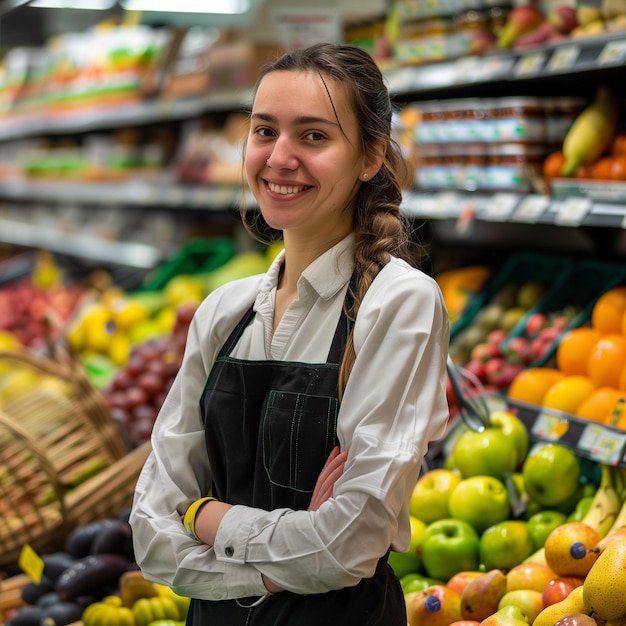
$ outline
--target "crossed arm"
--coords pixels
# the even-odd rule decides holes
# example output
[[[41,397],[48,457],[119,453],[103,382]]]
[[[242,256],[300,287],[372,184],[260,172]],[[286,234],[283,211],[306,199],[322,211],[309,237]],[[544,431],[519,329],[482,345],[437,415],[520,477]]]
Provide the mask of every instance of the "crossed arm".
[[[334,484],[341,475],[343,471],[347,457],[347,451],[341,451],[336,446],[331,452],[317,480],[308,509],[310,511],[315,511],[332,496]],[[217,500],[211,500],[203,505],[197,513],[195,521],[195,534],[204,543],[208,545],[214,544],[219,524],[231,505]],[[263,581],[269,593],[277,593],[284,590],[263,574]]]

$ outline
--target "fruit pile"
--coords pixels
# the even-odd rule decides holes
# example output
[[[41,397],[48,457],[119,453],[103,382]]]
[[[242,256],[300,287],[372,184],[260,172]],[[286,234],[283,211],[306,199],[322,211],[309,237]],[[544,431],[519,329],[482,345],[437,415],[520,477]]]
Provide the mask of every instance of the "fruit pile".
[[[544,179],[549,186],[555,178],[567,178],[626,181],[626,134],[618,129],[622,110],[622,102],[605,86],[598,89],[592,102],[579,113],[566,134],[561,149],[550,153],[544,161],[542,167]]]
[[[155,420],[181,364],[188,329],[197,306],[193,305],[184,305],[177,308],[175,322],[171,333],[167,337],[151,339],[137,345],[132,349],[127,363],[115,373],[110,383],[104,391],[104,395],[112,415],[123,427],[131,447],[136,447],[149,440]]]
[[[15,577],[22,581],[18,598],[13,597],[12,607],[7,605],[3,616],[5,626],[61,626],[81,622],[83,626],[148,626],[152,624],[184,625],[190,599],[177,595],[168,587],[146,581],[135,562],[127,510],[116,517],[99,520],[75,529],[68,537],[64,551],[40,556],[42,571],[29,577]],[[0,586],[0,600],[2,600],[2,586]],[[14,597],[14,587],[9,586]]]
[[[557,410],[589,420],[626,429],[626,413],[624,409],[626,394],[626,286],[618,286],[605,291],[598,299],[592,308],[589,325],[570,329],[561,339],[555,352],[556,367],[529,368],[518,374],[512,381],[507,393],[509,399]]]
[[[581,311],[578,305],[563,305],[548,310],[531,313],[531,309],[535,309],[547,292],[546,282],[533,279],[521,282],[507,281],[476,313],[469,323],[451,338],[450,353],[455,363],[471,373],[483,384],[497,391],[506,389],[517,375],[533,363],[542,359],[552,347],[563,331]]]
[[[626,565],[626,469],[602,464],[595,466],[597,476],[587,477],[581,461],[569,448],[559,443],[532,444],[522,422],[507,410],[492,414],[492,425],[480,433],[463,429],[454,441],[445,466],[427,471],[416,483],[410,504],[411,524],[411,545],[408,553],[391,552],[390,563],[401,580],[406,602],[409,626],[563,626],[616,626],[626,620],[626,597],[622,572]]]

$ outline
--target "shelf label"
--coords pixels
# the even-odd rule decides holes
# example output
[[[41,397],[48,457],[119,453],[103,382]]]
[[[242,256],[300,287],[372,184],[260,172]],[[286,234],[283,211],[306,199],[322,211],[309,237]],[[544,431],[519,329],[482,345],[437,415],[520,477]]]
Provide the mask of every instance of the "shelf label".
[[[626,433],[620,433],[612,431],[595,424],[586,425],[577,447],[585,452],[594,460],[608,464],[615,465],[619,463],[621,459],[621,452],[626,442]]]
[[[485,207],[484,212],[480,217],[494,221],[504,221],[510,218],[519,201],[519,195],[510,193],[499,193],[494,195],[490,202]]]
[[[556,50],[551,57],[546,68],[551,72],[558,72],[572,69],[576,62],[580,54],[580,47],[573,45],[571,46],[565,46]]]
[[[618,41],[613,41],[606,43],[598,58],[598,65],[617,65],[622,64],[626,55],[626,40],[622,40]]]
[[[543,440],[556,441],[562,438],[569,428],[569,420],[561,416],[556,415],[546,411],[541,411],[537,416],[532,427],[532,434]]]
[[[528,223],[536,223],[544,213],[550,202],[550,198],[548,196],[537,194],[532,194],[523,198],[515,211],[513,218],[517,221]]]
[[[517,77],[531,76],[537,74],[542,68],[546,59],[546,55],[543,51],[538,51],[533,53],[527,54],[521,57],[515,66],[514,71],[514,75]]]
[[[564,225],[577,226],[581,224],[592,208],[592,201],[588,198],[580,198],[572,197],[563,200],[557,211],[555,222],[560,225]]]

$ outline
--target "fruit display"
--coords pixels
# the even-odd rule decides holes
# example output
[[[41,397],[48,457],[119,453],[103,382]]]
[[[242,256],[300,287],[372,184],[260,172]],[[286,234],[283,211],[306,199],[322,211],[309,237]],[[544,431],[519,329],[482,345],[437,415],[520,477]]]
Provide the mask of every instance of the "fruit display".
[[[466,450],[461,436],[453,439],[446,468],[432,468],[420,477],[414,488],[410,509],[413,536],[410,550],[414,552],[413,572],[406,572],[408,560],[400,561],[393,551],[390,556],[391,566],[398,569],[406,601],[408,625],[475,626],[549,626],[621,624],[626,617],[626,606],[622,601],[623,569],[626,565],[626,472],[624,468],[599,463],[591,474],[571,449],[561,443],[534,443],[519,420],[513,438],[526,450],[520,457],[507,450],[516,461],[507,468],[486,466],[462,470],[456,460],[485,455],[479,441]],[[486,448],[494,458],[505,453],[501,447],[496,452]],[[518,418],[510,412],[506,419],[512,425]],[[472,474],[473,469],[484,474]]]
[[[529,368],[519,373],[512,381],[507,393],[509,399],[533,404],[618,428],[626,428],[626,416],[624,412],[624,399],[626,392],[626,286],[615,286],[603,292],[593,305],[587,324],[568,330],[561,338],[555,352],[554,367]]]
[[[189,304],[177,307],[174,325],[170,334],[166,337],[155,338],[136,345],[132,348],[127,362],[116,371],[103,393],[112,415],[123,427],[130,447],[136,447],[149,440],[157,414],[177,373],[181,363],[189,325],[197,305]]]
[[[139,570],[135,562],[127,510],[114,517],[101,519],[75,529],[68,535],[65,550],[33,557],[40,567],[27,572],[27,576],[16,576],[19,586],[0,584],[0,608],[6,587],[6,606],[3,617],[5,626],[62,626],[79,622],[83,626],[148,626],[168,619],[170,624],[184,624],[190,600],[175,593],[168,587],[147,581]]]

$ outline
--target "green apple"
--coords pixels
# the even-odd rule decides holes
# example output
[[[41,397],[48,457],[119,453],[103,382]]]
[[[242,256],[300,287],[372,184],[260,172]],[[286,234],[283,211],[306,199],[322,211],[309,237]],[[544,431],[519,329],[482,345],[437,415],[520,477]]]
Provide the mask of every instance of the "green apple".
[[[514,605],[506,605],[498,610],[487,618],[480,622],[480,626],[528,626],[529,623],[521,609]]]
[[[422,559],[419,553],[420,547],[427,525],[422,521],[410,515],[410,524],[411,532],[410,545],[407,552],[399,552],[390,550],[388,558],[388,562],[399,579],[408,574],[423,572],[423,568]]]
[[[479,475],[489,475],[502,480],[506,474],[514,472],[517,466],[518,452],[516,442],[499,427],[489,427],[480,432],[467,430],[460,435],[454,444],[452,451],[455,466],[464,478]]]
[[[490,414],[491,427],[495,427],[500,428],[505,435],[513,440],[517,451],[516,464],[516,469],[520,468],[527,455],[529,446],[529,436],[527,428],[520,418],[508,411],[495,411]]]
[[[594,498],[593,496],[584,496],[580,499],[579,499],[573,510],[569,515],[567,519],[568,522],[578,522],[582,521],[589,511],[593,502]]]
[[[436,520],[450,517],[448,503],[450,495],[455,487],[461,482],[462,478],[459,472],[443,468],[436,468],[427,472],[419,478],[413,490],[409,507],[409,511],[412,516],[423,521],[426,525]]]
[[[543,609],[543,602],[541,592],[530,589],[518,589],[506,593],[501,597],[498,605],[498,609],[502,609],[506,606],[515,606],[519,608],[526,618],[529,624],[533,623],[537,616]]]
[[[553,529],[564,523],[567,519],[566,513],[559,511],[545,509],[540,511],[529,517],[527,521],[528,526],[536,551],[543,547],[547,537]]]
[[[560,443],[546,443],[537,446],[529,452],[522,466],[522,473],[526,490],[530,497],[537,502],[544,508],[555,508],[571,499],[580,490],[580,480],[581,470],[578,458],[571,449]]]
[[[440,585],[445,584],[445,581],[433,578],[417,573],[410,573],[400,578],[400,583],[404,594],[413,593],[411,592],[421,591],[433,585]]]
[[[488,571],[492,569],[499,569],[507,572],[515,566],[520,564],[536,550],[526,520],[506,520],[493,525],[486,529],[482,534],[479,541],[479,553],[481,562]]]
[[[433,522],[427,528],[422,540],[421,553],[425,570],[428,576],[447,581],[455,574],[461,571],[476,570],[479,564],[479,535],[470,524],[458,519],[447,518]]]
[[[468,523],[480,534],[487,528],[510,517],[511,513],[509,496],[506,487],[503,482],[492,476],[473,476],[462,480],[452,492],[449,503],[450,512],[452,517]]]

